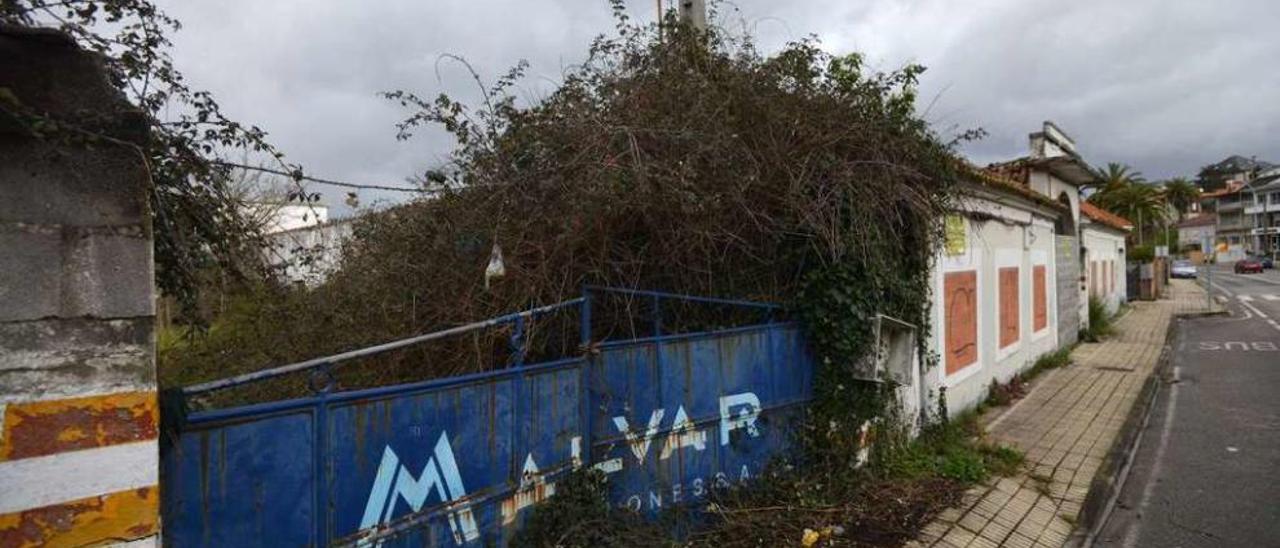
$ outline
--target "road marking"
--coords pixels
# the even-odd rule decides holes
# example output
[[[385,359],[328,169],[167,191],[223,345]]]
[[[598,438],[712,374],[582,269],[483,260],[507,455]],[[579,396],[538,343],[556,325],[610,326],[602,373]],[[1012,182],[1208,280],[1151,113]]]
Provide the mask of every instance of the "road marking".
[[[1271,294],[1267,294],[1265,295],[1261,295],[1261,296],[1264,300],[1271,301],[1280,301],[1280,295]]]
[[[1215,296],[1215,300],[1221,304],[1224,304],[1228,302],[1227,296],[1219,295]]]
[[[1155,453],[1151,471],[1146,484],[1143,489],[1141,498],[1137,507],[1139,515],[1146,514],[1156,484],[1159,480],[1162,472],[1164,457],[1168,446],[1168,442],[1173,424],[1179,386],[1181,367],[1175,366],[1172,370],[1172,378],[1169,384],[1169,397],[1161,430],[1160,437]],[[1130,523],[1123,539],[1123,546],[1130,548],[1136,547],[1139,536],[1138,521]]]
[[[1217,288],[1220,292],[1224,293],[1228,296],[1234,296],[1234,292],[1226,288],[1220,284],[1215,282],[1211,284],[1211,286]]]
[[[1245,302],[1252,302],[1253,300],[1252,296],[1248,295],[1238,295],[1237,297],[1240,301]]]
[[[1264,319],[1269,318],[1266,314],[1262,312],[1247,301],[1242,298],[1241,301],[1241,305],[1249,309],[1257,316]]]

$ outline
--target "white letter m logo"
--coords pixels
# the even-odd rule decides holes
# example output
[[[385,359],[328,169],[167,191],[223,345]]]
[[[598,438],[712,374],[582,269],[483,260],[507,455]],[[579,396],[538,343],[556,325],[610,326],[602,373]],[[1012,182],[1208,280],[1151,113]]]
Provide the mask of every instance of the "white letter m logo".
[[[446,432],[442,432],[431,456],[420,474],[416,477],[400,463],[398,456],[388,445],[385,449],[359,528],[364,529],[390,521],[395,512],[398,501],[402,498],[414,513],[420,511],[433,491],[442,503],[453,503],[467,495]],[[469,507],[464,506],[451,512],[447,517],[455,542],[461,544],[479,539],[479,533],[473,516]]]

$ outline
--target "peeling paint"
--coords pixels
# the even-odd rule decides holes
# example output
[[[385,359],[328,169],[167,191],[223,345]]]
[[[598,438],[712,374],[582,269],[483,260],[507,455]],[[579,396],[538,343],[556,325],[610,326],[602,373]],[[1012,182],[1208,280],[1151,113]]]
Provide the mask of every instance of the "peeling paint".
[[[127,541],[156,534],[159,530],[158,515],[158,488],[150,487],[123,491],[15,513],[0,515],[0,546],[7,548],[21,548],[39,546],[76,546],[91,545],[109,541]]]
[[[157,438],[158,410],[156,394],[147,392],[129,392],[101,396],[11,404],[7,405],[0,428],[0,461],[43,456],[67,451],[85,449]]]

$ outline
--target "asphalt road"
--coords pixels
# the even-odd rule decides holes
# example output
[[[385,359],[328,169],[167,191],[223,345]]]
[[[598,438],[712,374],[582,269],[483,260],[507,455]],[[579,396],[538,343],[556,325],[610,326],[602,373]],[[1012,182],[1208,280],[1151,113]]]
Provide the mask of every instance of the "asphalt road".
[[[1134,462],[1111,516],[1094,545],[1112,547],[1280,547],[1280,272],[1270,270],[1261,275],[1234,275],[1229,268],[1216,268],[1213,274],[1214,295],[1229,308],[1232,316],[1178,320],[1171,375],[1161,387]]]

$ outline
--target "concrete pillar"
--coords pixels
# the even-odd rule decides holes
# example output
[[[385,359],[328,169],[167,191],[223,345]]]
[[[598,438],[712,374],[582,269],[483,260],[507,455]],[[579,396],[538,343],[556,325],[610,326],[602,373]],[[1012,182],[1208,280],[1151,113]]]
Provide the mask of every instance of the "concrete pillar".
[[[0,546],[87,545],[136,541],[151,543],[159,536],[158,413],[155,369],[152,235],[147,200],[149,174],[137,147],[103,143],[88,145],[61,132],[35,139],[22,124],[0,113]],[[27,108],[76,123],[88,131],[133,143],[145,139],[145,120],[109,84],[100,62],[59,33],[0,25],[0,87]]]

